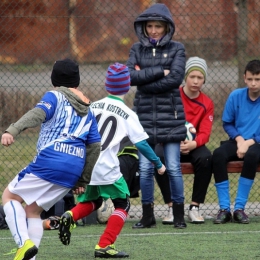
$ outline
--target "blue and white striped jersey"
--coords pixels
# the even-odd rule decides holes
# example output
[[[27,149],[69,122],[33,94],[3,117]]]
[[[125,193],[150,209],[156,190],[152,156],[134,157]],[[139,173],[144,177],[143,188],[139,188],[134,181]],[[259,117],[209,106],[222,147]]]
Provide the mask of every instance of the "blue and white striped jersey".
[[[44,110],[46,114],[46,118],[41,127],[37,145],[37,154],[32,162],[24,169],[19,174],[21,179],[26,173],[32,173],[41,178],[52,183],[69,188],[73,188],[78,179],[81,175],[85,163],[86,155],[86,145],[91,143],[100,142],[100,137],[97,126],[96,120],[90,108],[88,114],[82,117],[78,115],[73,107],[69,102],[64,95],[57,91],[49,91],[43,96],[41,101],[35,106]]]

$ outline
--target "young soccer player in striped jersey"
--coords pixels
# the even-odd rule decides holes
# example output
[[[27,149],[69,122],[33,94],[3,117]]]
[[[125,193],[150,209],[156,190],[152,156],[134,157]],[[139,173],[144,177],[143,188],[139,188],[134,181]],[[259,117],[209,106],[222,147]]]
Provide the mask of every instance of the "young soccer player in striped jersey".
[[[8,146],[13,143],[16,136],[25,129],[41,125],[37,146],[37,153],[32,162],[20,172],[16,176],[9,184],[3,193],[2,198],[7,224],[18,247],[15,260],[24,260],[35,259],[43,233],[42,221],[40,215],[43,210],[48,211],[53,205],[67,194],[70,189],[74,188],[83,171],[87,170],[91,172],[100,152],[100,138],[95,117],[89,108],[90,102],[77,88],[80,82],[80,78],[78,64],[69,59],[58,61],[54,64],[51,77],[54,90],[46,92],[36,107],[29,111],[16,122],[9,127],[2,136],[1,142],[3,146]],[[23,201],[26,205],[24,209],[22,205]]]
[[[96,117],[98,124],[98,128],[101,135],[101,152],[97,162],[93,170],[91,180],[84,194],[79,195],[78,199],[79,203],[70,211],[65,212],[61,218],[59,237],[61,241],[64,245],[68,245],[70,241],[71,232],[76,221],[88,215],[99,208],[102,203],[102,198],[106,199],[111,198],[113,202],[115,209],[109,219],[106,227],[95,248],[94,256],[102,258],[124,258],[129,256],[127,253],[118,251],[114,245],[116,239],[124,225],[130,206],[129,198],[130,194],[125,180],[120,170],[117,154],[119,150],[121,140],[125,137],[128,136],[132,143],[136,145],[140,152],[155,165],[159,174],[165,173],[165,167],[148,144],[146,140],[148,136],[141,125],[137,116],[133,111],[124,104],[124,95],[130,90],[130,75],[128,67],[119,63],[115,63],[108,68],[105,85],[106,89],[109,94],[108,96],[91,104],[91,107]]]

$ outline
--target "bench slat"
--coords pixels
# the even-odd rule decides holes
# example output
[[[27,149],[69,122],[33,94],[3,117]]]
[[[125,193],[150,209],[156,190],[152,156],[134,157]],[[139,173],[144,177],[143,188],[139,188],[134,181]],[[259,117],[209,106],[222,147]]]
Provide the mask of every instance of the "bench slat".
[[[242,171],[243,161],[230,161],[227,166],[228,173],[240,173]],[[181,166],[182,174],[194,174],[194,170],[192,164],[190,163],[181,163]],[[257,168],[257,172],[260,172],[260,163]]]

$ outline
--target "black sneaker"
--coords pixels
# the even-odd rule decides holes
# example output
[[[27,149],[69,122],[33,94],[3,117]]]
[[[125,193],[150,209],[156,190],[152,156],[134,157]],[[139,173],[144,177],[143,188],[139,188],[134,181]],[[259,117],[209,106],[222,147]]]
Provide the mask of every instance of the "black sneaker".
[[[75,222],[74,221],[72,216],[72,212],[71,211],[67,211],[62,215],[60,219],[59,232],[59,238],[61,242],[65,245],[69,245],[70,243],[71,232],[76,226]]]
[[[232,216],[230,212],[230,211],[223,209],[221,209],[221,211],[220,209],[216,218],[213,223],[216,224],[224,224],[228,222],[232,222]]]
[[[245,213],[243,209],[237,209],[239,210],[235,210],[233,214],[233,216],[234,222],[243,224],[247,224],[249,223],[249,219],[247,215]]]
[[[126,258],[130,256],[127,253],[118,251],[115,247],[114,244],[112,244],[104,248],[102,248],[98,245],[95,246],[95,252],[94,254],[95,258]]]
[[[187,227],[186,223],[184,222],[175,222],[174,224],[174,228],[181,229],[183,229]]]

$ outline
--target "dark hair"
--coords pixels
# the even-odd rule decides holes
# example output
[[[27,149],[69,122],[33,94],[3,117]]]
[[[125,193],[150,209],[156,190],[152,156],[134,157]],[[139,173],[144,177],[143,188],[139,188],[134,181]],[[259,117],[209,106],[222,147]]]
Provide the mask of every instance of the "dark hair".
[[[248,63],[245,68],[244,74],[246,74],[247,71],[252,73],[254,75],[260,74],[260,60],[253,60],[249,62]]]

